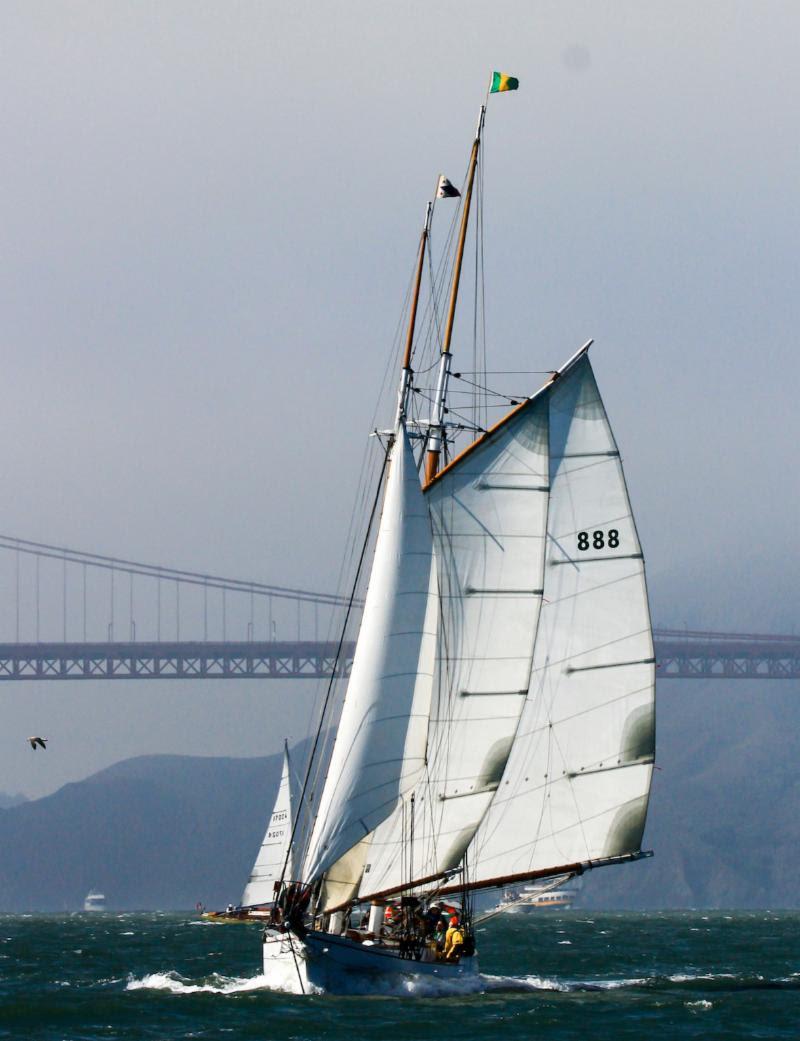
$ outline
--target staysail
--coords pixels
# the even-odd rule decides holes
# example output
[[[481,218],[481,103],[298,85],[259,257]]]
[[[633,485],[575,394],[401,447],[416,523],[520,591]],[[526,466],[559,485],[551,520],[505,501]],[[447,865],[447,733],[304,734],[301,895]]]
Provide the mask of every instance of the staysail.
[[[415,789],[413,810],[407,799],[372,836],[360,892],[367,895],[457,867],[494,795],[504,770],[527,693],[542,592],[548,493],[548,411],[546,403],[529,399],[497,430],[488,434],[440,474],[425,493],[432,523],[440,609],[436,649],[436,666],[425,775]],[[413,848],[408,850],[413,817]]]
[[[415,784],[423,768],[432,676],[430,663],[425,669],[425,658],[433,659],[426,647],[425,628],[431,578],[432,546],[430,522],[406,430],[401,422],[390,451],[389,470],[371,574],[358,641],[335,744],[309,844],[303,877],[314,881],[327,872],[328,899],[333,899],[333,889],[343,899],[357,885],[363,865],[363,839],[393,810],[399,796]]]
[[[274,883],[285,877],[295,879],[293,855],[289,849],[292,829],[293,813],[296,803],[288,747],[285,741],[282,774],[280,784],[270,820],[248,882],[244,890],[241,903],[246,907],[270,903],[274,900]]]
[[[513,749],[495,798],[468,854],[469,879],[474,884],[533,873],[562,865],[634,855],[640,851],[655,751],[655,664],[642,552],[634,523],[619,454],[586,352],[549,388],[550,490],[543,606],[540,617],[530,686]]]

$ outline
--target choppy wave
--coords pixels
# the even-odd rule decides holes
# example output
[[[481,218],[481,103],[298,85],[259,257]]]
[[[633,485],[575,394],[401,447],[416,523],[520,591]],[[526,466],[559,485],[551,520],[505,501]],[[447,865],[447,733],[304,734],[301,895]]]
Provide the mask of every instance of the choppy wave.
[[[444,979],[424,976],[378,980],[353,979],[352,995],[383,997],[401,996],[420,998],[468,996],[484,993],[518,992],[549,992],[570,993],[652,989],[697,990],[800,989],[800,975],[770,979],[760,976],[737,975],[733,973],[705,973],[700,972],[607,979],[560,979],[531,975],[514,976],[481,974],[455,979]],[[231,977],[216,973],[198,980],[192,980],[175,971],[168,971],[128,977],[125,989],[166,991],[178,995],[205,993],[227,996],[256,991],[264,991],[291,994],[322,994],[321,990],[306,983],[302,993],[295,977],[283,979],[273,974],[269,977],[263,974],[247,977]],[[699,1000],[686,1002],[686,1007],[710,1008],[712,1003]]]
[[[130,975],[127,980],[125,990],[156,990],[167,991],[174,994],[195,994],[200,993],[235,994],[264,989],[272,989],[263,975],[246,978],[227,977],[215,972],[201,982],[195,982],[173,971],[147,974],[139,978]]]

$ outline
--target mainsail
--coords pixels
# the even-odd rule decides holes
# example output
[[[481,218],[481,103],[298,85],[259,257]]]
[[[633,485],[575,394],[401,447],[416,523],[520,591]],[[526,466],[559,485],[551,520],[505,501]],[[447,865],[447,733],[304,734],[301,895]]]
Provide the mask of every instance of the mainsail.
[[[389,470],[374,559],[355,656],[335,744],[309,844],[303,875],[307,879],[317,879],[327,872],[327,900],[344,899],[357,887],[363,865],[364,838],[393,810],[399,796],[415,784],[423,768],[432,676],[426,648],[425,621],[428,612],[432,553],[430,518],[424,501],[408,437],[401,422],[390,450]]]
[[[274,883],[282,879],[286,868],[286,878],[295,879],[293,853],[290,849],[293,815],[296,804],[288,747],[285,741],[283,766],[280,784],[272,814],[250,877],[243,894],[241,904],[246,907],[270,903],[274,898]]]
[[[553,867],[636,854],[641,848],[655,749],[655,663],[642,554],[630,506],[620,457],[586,352],[582,354],[549,391],[550,431],[550,490],[544,593],[529,691],[509,762],[495,798],[469,852],[469,876],[473,883],[542,871]]]

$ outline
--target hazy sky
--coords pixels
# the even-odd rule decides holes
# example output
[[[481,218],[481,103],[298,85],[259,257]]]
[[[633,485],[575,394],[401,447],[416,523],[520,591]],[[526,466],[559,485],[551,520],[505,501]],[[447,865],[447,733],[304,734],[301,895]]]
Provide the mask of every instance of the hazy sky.
[[[335,586],[363,448],[412,264],[422,210],[440,170],[460,181],[489,71],[495,67],[520,77],[518,93],[491,100],[485,144],[487,312],[491,364],[508,369],[552,369],[593,336],[593,362],[623,454],[648,565],[657,624],[790,631],[797,613],[798,306],[800,9],[796,3],[560,2],[480,3],[48,3],[7,1],[0,6],[0,166],[3,187],[0,297],[3,532],[186,568],[327,590]],[[156,751],[252,755],[275,751],[285,732],[300,737],[310,694],[307,684],[0,684],[3,718],[0,790],[41,793],[125,756]],[[30,732],[51,737],[48,753],[34,755],[23,742]],[[1,640],[12,639],[10,607],[0,606]]]

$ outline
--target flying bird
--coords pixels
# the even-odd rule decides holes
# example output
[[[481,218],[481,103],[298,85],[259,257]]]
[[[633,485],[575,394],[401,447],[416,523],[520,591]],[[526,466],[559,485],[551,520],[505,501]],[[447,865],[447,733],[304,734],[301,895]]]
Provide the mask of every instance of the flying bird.
[[[49,739],[47,739],[37,736],[32,736],[28,738],[31,748],[35,751],[38,746],[46,750],[46,744]]]

